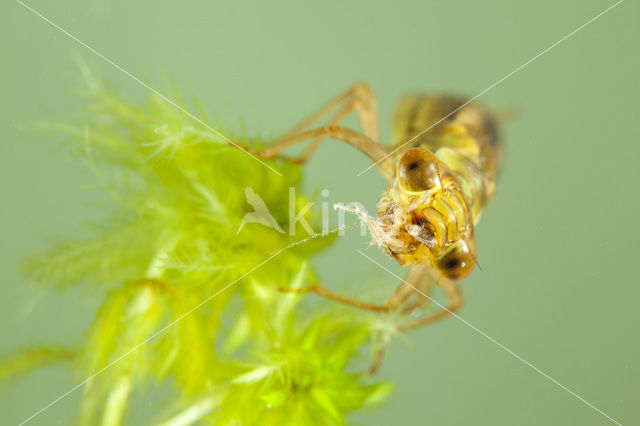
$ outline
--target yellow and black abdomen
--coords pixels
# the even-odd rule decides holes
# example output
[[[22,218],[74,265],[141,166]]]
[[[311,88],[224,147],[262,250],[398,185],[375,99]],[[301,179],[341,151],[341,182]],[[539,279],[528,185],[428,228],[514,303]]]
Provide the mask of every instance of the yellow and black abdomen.
[[[466,100],[444,96],[410,96],[400,101],[393,119],[393,137],[392,141],[394,148],[402,146],[397,153],[398,157],[409,148],[418,147],[430,150],[453,172],[462,188],[475,224],[479,219],[484,206],[495,194],[495,180],[500,158],[500,149],[496,122],[484,109],[473,103],[465,104]],[[409,139],[411,142],[403,146]]]

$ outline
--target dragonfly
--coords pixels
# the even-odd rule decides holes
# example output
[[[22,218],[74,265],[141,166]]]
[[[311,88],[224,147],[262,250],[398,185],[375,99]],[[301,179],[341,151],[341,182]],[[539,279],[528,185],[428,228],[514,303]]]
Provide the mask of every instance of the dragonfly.
[[[312,293],[358,308],[380,312],[397,312],[405,318],[395,328],[401,332],[422,327],[451,315],[462,307],[463,299],[458,283],[470,274],[477,264],[477,252],[474,230],[487,203],[494,197],[496,176],[500,162],[501,152],[496,118],[480,105],[460,97],[441,95],[408,95],[399,102],[392,119],[392,137],[390,145],[380,142],[377,101],[369,84],[358,83],[330,101],[303,120],[279,141],[256,153],[264,159],[281,158],[301,164],[306,163],[326,138],[344,142],[368,156],[388,183],[377,206],[377,218],[368,221],[373,239],[386,253],[408,269],[405,278],[383,304],[375,304],[337,293],[324,286],[314,285],[299,289],[280,289],[287,292]],[[417,317],[413,313],[426,307],[435,283],[446,293],[448,307]],[[282,152],[290,147],[305,142],[311,142],[299,157],[286,157]],[[369,373],[374,373],[380,365],[384,348],[383,338],[379,337],[379,347]],[[359,120],[360,131],[339,125],[352,112]],[[324,117],[325,125],[318,124]]]

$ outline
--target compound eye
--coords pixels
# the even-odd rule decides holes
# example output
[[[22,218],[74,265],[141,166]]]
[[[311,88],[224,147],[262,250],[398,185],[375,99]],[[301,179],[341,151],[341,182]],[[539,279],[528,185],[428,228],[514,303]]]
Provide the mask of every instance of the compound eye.
[[[434,154],[427,150],[420,148],[414,148],[407,151],[400,160],[398,167],[398,181],[403,190],[410,192],[423,192],[431,189],[439,185],[440,181],[438,172],[437,159]]]
[[[446,254],[436,261],[436,268],[446,277],[453,280],[459,280],[469,275],[473,269],[475,261],[473,257],[466,246],[462,245],[457,245],[454,249],[447,252]]]

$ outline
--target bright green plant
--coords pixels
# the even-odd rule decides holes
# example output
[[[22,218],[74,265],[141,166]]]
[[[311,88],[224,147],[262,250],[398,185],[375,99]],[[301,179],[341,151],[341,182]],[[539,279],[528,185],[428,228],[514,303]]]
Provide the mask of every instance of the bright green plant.
[[[358,362],[371,333],[370,321],[351,312],[316,304],[297,309],[302,297],[277,291],[280,286],[302,287],[316,282],[308,257],[332,242],[327,236],[294,245],[296,238],[259,224],[249,224],[237,233],[242,217],[252,210],[245,200],[245,189],[250,186],[265,201],[278,224],[287,227],[289,187],[297,187],[301,179],[300,167],[278,162],[279,176],[157,96],[141,108],[128,103],[102,81],[86,71],[88,93],[86,111],[79,124],[48,126],[67,135],[73,151],[86,162],[100,185],[110,197],[104,208],[109,217],[91,227],[92,237],[84,241],[69,241],[27,262],[26,271],[39,282],[60,288],[83,283],[106,291],[105,300],[76,348],[40,348],[9,355],[0,367],[0,378],[16,375],[52,362],[69,361],[76,381],[95,375],[80,391],[83,396],[76,423],[90,425],[123,425],[135,409],[130,400],[157,387],[170,386],[173,395],[158,419],[149,419],[150,424],[178,425],[199,424],[269,425],[343,424],[346,413],[377,402],[389,391],[389,384],[375,383],[361,374],[365,366]],[[296,205],[305,206],[308,200],[297,190]]]

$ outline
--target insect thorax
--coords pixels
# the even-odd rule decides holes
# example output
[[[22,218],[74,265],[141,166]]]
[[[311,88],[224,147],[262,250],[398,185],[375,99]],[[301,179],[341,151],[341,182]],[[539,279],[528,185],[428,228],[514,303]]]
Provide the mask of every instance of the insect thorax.
[[[412,141],[397,152],[397,158],[401,157],[408,148],[421,147],[433,152],[451,171],[461,187],[475,223],[479,220],[484,205],[495,195],[495,178],[499,162],[500,151],[495,121],[482,107],[461,99],[445,97],[410,96],[399,102],[393,121],[393,146],[401,146],[410,140]]]

